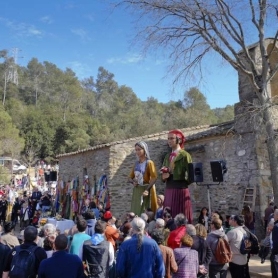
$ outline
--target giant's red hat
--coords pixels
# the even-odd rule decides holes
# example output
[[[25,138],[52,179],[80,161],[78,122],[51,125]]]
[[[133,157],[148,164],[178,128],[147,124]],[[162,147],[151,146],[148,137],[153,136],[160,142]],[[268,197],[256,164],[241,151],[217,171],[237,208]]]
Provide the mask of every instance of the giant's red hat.
[[[169,130],[169,134],[174,134],[179,138],[181,139],[180,147],[183,148],[184,146],[185,141],[185,137],[183,133],[180,129],[175,129],[170,131]]]

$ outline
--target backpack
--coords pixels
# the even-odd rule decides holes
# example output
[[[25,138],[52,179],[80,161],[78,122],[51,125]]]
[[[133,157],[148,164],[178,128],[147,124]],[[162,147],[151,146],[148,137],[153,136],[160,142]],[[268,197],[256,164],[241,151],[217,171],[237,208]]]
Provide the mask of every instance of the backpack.
[[[12,259],[11,265],[11,269],[9,273],[9,277],[12,278],[25,278],[34,277],[36,276],[35,267],[36,258],[34,253],[38,247],[39,246],[32,245],[27,248],[23,249],[19,246],[15,247],[13,252],[12,253],[13,258]]]
[[[247,227],[243,227],[243,228],[246,232],[246,234],[243,234],[243,237],[241,241],[240,248],[240,253],[244,255],[247,254],[258,254],[260,249],[258,238],[252,232],[251,233]]]
[[[215,251],[215,257],[216,261],[220,264],[224,264],[230,262],[232,257],[232,254],[230,246],[227,240],[223,237],[219,237]]]

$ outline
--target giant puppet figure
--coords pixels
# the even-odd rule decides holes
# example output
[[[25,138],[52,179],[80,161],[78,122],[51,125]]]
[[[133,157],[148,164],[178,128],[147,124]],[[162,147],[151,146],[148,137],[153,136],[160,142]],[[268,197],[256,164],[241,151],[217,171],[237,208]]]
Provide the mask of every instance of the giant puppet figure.
[[[181,130],[175,129],[177,130],[171,130],[168,134],[168,144],[172,151],[165,156],[161,170],[163,180],[166,184],[165,193],[164,207],[169,206],[171,210],[172,217],[175,217],[178,213],[182,213],[187,217],[188,223],[192,223],[192,208],[189,189],[188,190],[189,181],[188,168],[188,164],[192,162],[190,154],[183,149],[185,141],[185,137]]]

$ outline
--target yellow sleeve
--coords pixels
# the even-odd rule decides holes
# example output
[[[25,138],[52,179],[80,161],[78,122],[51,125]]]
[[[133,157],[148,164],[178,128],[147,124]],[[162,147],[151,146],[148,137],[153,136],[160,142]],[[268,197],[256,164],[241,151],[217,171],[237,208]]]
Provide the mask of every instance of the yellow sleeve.
[[[188,152],[187,155],[187,161],[188,163],[192,163],[192,158],[190,154]]]
[[[155,178],[153,179],[157,179],[157,173],[155,165],[153,161],[151,160],[148,161],[147,169],[144,174],[144,182],[149,183],[150,179]]]
[[[132,179],[136,178],[135,177],[134,171],[135,165],[134,165],[130,173],[129,177]]]

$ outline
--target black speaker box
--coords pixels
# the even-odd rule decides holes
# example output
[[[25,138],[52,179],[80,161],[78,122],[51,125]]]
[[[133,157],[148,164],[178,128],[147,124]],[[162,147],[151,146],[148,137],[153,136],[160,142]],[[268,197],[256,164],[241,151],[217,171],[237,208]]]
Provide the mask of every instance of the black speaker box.
[[[51,171],[50,174],[50,181],[57,181],[57,171]]]
[[[202,163],[189,163],[189,178],[190,182],[203,182],[203,172]]]
[[[215,160],[210,162],[211,170],[213,181],[214,182],[223,182],[224,178],[224,174],[227,172],[226,163],[224,160]]]
[[[45,182],[49,182],[50,180],[50,172],[46,172],[44,173],[45,181]]]

